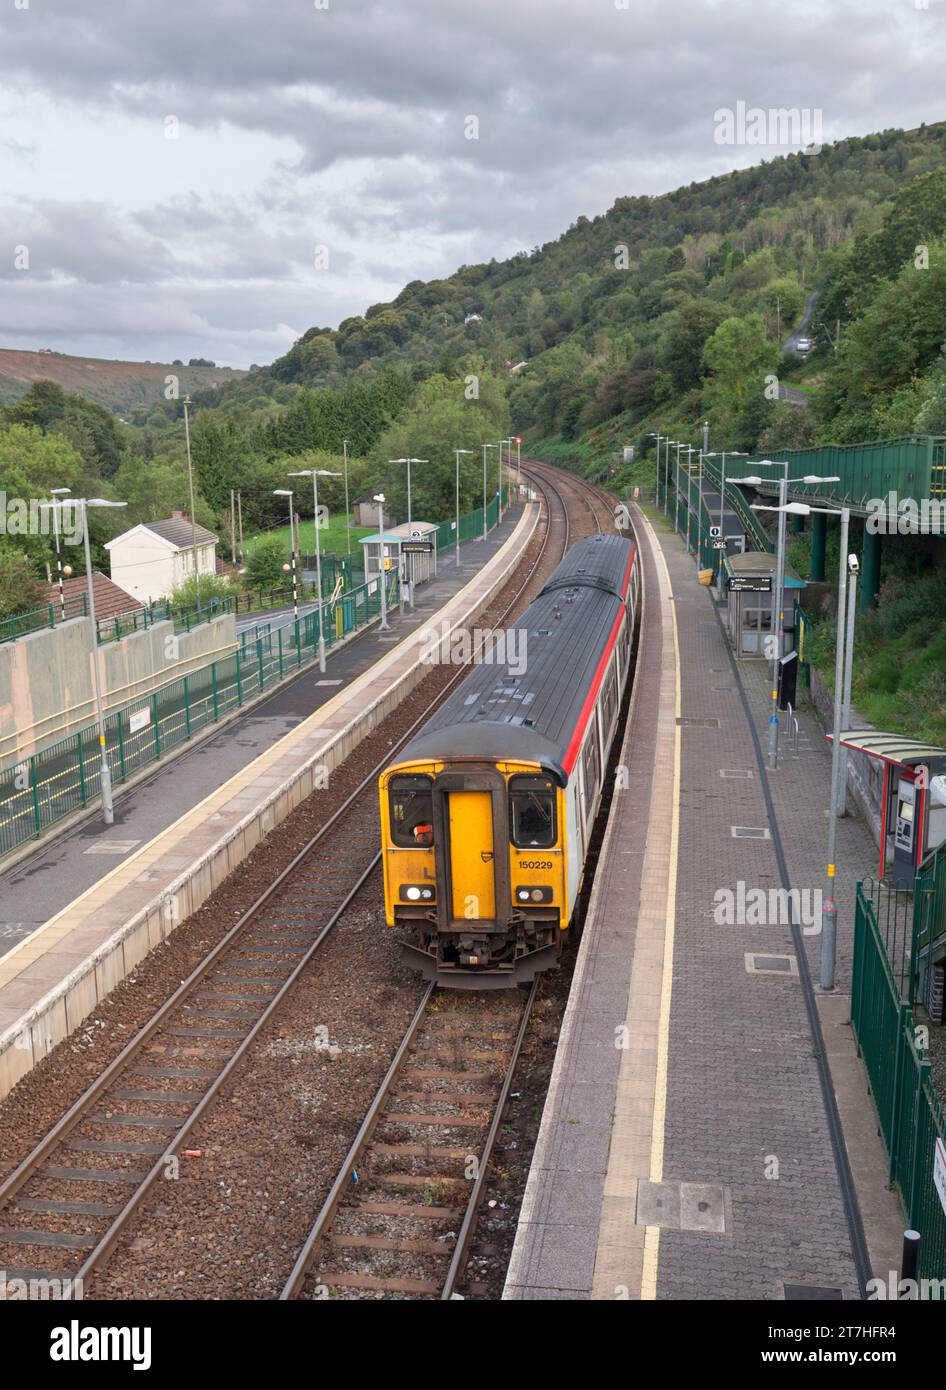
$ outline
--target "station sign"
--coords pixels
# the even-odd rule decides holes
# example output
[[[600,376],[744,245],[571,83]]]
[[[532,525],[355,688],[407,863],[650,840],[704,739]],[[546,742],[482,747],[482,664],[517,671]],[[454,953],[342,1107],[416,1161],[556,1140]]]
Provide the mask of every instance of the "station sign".
[[[944,1211],[946,1211],[946,1148],[938,1136],[935,1140],[934,1153],[933,1183]]]
[[[754,592],[772,592],[772,576],[730,576],[729,587],[732,591],[739,592],[747,591]]]
[[[727,542],[724,540],[713,540],[713,549],[719,551],[725,551],[727,547]]]
[[[149,725],[151,721],[151,710],[150,706],[145,706],[138,710],[131,712],[129,718],[129,733],[133,734],[141,730]]]
[[[714,526],[710,526],[709,533],[711,539],[716,539],[722,536],[722,530],[721,526],[716,525]]]

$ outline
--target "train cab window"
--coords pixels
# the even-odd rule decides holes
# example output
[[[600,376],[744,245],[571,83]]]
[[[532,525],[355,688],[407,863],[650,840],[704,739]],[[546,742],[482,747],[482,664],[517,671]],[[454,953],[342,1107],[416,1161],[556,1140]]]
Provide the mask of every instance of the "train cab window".
[[[510,831],[513,844],[519,848],[550,848],[556,843],[555,788],[550,778],[522,776],[510,779]]]
[[[430,779],[424,776],[399,776],[392,779],[389,786],[391,837],[395,846],[409,848],[429,848],[433,843],[432,792]]]

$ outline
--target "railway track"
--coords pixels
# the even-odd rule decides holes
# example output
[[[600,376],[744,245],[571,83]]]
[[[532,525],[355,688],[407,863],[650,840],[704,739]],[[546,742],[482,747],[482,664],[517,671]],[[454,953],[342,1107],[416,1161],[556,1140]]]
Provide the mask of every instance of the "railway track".
[[[538,980],[529,989],[478,996],[428,988],[367,1113],[279,1298],[284,1301],[300,1298],[374,1298],[451,1299],[462,1275],[498,1133],[538,988]]]
[[[178,1163],[192,1131],[277,1011],[301,973],[378,867],[376,780],[398,747],[387,747],[380,762],[227,933],[0,1186],[0,1268],[8,1279],[62,1280],[67,1290],[103,1265],[151,1189]],[[569,547],[572,530],[564,492],[582,493],[549,477],[540,479],[546,493],[547,523],[539,552],[496,624],[501,624]],[[462,666],[452,675],[397,745],[406,743],[465,672]],[[331,895],[325,893],[327,864],[330,868]]]
[[[397,1050],[280,1295],[280,1299],[449,1299],[455,1296],[474,1232],[493,1153],[540,982],[534,981],[523,1006],[524,991],[478,996],[428,988]],[[613,520],[610,498],[583,482],[570,489],[586,508],[586,524],[568,528],[564,550],[576,529],[582,535],[603,531]],[[522,471],[559,495],[567,520],[568,512],[554,474],[529,460]]]

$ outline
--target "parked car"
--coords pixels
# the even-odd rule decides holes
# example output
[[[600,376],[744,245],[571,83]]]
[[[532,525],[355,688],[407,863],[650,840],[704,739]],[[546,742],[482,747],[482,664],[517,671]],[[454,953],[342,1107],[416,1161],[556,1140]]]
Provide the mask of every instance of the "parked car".
[[[814,346],[813,339],[807,336],[802,336],[797,339],[796,343],[797,351],[804,354],[810,352]]]

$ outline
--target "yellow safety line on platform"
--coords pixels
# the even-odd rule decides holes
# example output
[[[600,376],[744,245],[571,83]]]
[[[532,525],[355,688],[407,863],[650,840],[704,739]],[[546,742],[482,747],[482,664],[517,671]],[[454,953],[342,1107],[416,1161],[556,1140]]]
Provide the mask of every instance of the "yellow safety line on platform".
[[[657,1060],[651,1146],[650,1177],[653,1182],[662,1182],[667,1094],[670,1024],[675,934],[677,873],[679,842],[679,810],[681,771],[681,670],[678,627],[675,608],[672,608],[672,627],[674,650],[675,722],[671,814],[671,830],[669,850],[664,944],[657,1043]],[[659,1226],[648,1226],[645,1231],[641,1292],[641,1301],[656,1299],[660,1234]],[[657,546],[657,561],[662,566],[669,589],[670,580],[662,550]]]

